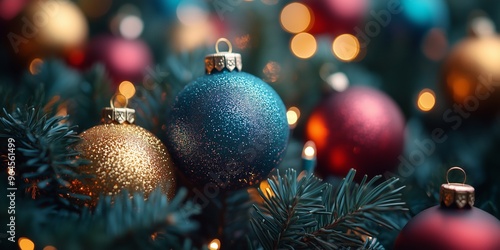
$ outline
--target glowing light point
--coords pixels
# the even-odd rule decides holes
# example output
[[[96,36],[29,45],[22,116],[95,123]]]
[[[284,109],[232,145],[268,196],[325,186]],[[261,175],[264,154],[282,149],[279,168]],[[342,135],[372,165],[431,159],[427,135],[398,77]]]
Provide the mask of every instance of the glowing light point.
[[[301,3],[295,2],[289,4],[283,8],[280,17],[280,21],[283,28],[287,31],[291,33],[297,33],[305,31],[310,27],[311,21],[311,14],[309,8],[305,5]]]
[[[19,248],[22,250],[34,250],[35,246],[35,244],[29,239],[25,237],[20,237],[18,241]]]
[[[435,99],[435,95],[433,91],[429,89],[423,89],[419,94],[417,104],[419,109],[422,111],[427,112],[425,111],[430,111],[435,105],[436,100]]]
[[[290,46],[291,48],[292,53],[299,58],[306,59],[312,57],[315,53],[317,49],[317,45],[316,40],[311,34],[307,33],[299,33],[292,38]]]
[[[293,128],[296,126],[297,122],[300,117],[300,111],[299,109],[295,107],[290,107],[292,108],[289,108],[286,114],[289,126],[292,128]]]
[[[332,46],[333,53],[339,60],[347,62],[354,60],[358,55],[360,52],[360,44],[357,38],[354,36],[350,34],[342,34],[335,39]]]
[[[220,242],[220,240],[218,239],[213,239],[209,244],[208,246],[209,250],[219,250],[221,245]]]

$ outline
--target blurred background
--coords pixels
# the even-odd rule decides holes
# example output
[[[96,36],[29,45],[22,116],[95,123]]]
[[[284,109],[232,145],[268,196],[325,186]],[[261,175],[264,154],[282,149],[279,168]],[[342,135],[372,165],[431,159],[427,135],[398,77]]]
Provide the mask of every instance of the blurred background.
[[[362,174],[396,176],[406,185],[405,198],[413,215],[438,202],[438,190],[448,168],[455,165],[462,166],[467,173],[467,182],[476,187],[477,206],[499,218],[500,138],[500,38],[497,33],[500,22],[500,2],[492,0],[465,1],[459,0],[307,0],[299,1],[265,0],[159,0],[144,1],[90,0],[61,1],[48,0],[0,0],[0,83],[4,98],[10,98],[6,93],[16,93],[29,99],[42,85],[48,109],[58,102],[55,114],[68,115],[80,132],[98,123],[100,108],[107,105],[111,94],[118,91],[131,99],[130,103],[142,117],[136,122],[164,140],[165,111],[182,87],[204,73],[204,55],[214,52],[216,40],[224,36],[231,42],[233,51],[242,54],[244,71],[260,77],[276,90],[285,104],[292,137],[282,167],[300,168],[301,151],[306,140],[315,141],[317,149],[317,173],[326,179],[336,181],[352,167]],[[462,181],[458,174],[454,181]]]

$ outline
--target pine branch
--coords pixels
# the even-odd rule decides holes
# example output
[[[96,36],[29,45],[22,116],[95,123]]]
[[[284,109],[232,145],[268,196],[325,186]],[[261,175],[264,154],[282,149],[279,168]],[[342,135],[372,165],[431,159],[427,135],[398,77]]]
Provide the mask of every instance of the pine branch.
[[[315,227],[317,223],[314,217],[314,212],[324,210],[322,203],[322,192],[324,191],[326,184],[322,184],[320,180],[311,175],[304,176],[299,180],[295,170],[291,169],[285,171],[285,176],[280,176],[279,173],[268,180],[271,190],[262,191],[259,187],[258,192],[264,200],[262,206],[258,207],[254,205],[256,212],[251,221],[251,225],[262,246],[266,249],[275,249],[303,247],[307,245],[301,241],[307,230]]]
[[[335,246],[359,248],[363,246],[366,237],[373,237],[377,235],[377,228],[372,225],[375,225],[391,230],[397,229],[398,225],[384,214],[384,213],[407,210],[404,207],[405,203],[401,199],[401,190],[405,187],[393,188],[393,187],[399,179],[391,178],[377,185],[375,184],[382,176],[376,176],[367,182],[367,176],[364,177],[359,185],[354,182],[355,170],[351,170],[348,174],[342,181],[338,188],[333,192],[331,187],[325,190],[323,198],[325,206],[325,212],[317,213],[318,226],[305,237],[304,241],[311,241],[319,243],[324,243],[323,248],[336,248]]]
[[[187,191],[182,188],[173,199],[168,201],[166,195],[158,189],[150,194],[146,200],[144,194],[138,193],[131,195],[125,191],[114,197],[101,197],[95,211],[85,210],[79,217],[72,214],[64,215],[60,213],[53,215],[49,222],[35,227],[30,225],[28,235],[39,246],[51,245],[59,249],[93,249],[97,250],[112,249],[193,249],[192,243],[185,235],[197,228],[197,224],[191,220],[191,216],[198,214],[201,208],[190,201],[185,202]],[[24,217],[35,217],[40,214],[33,210],[31,214],[25,213],[30,209],[23,213]]]
[[[70,192],[69,187],[71,180],[85,178],[86,176],[78,172],[78,167],[85,164],[86,161],[78,158],[78,153],[73,147],[78,143],[80,139],[74,131],[74,127],[68,125],[64,123],[67,117],[54,116],[49,118],[40,108],[32,107],[23,109],[18,108],[13,113],[9,113],[4,109],[5,116],[0,118],[0,126],[1,132],[0,137],[5,138],[14,138],[16,147],[16,176],[17,183],[31,198],[36,199],[42,204],[49,205],[72,210],[77,209],[66,199],[69,197],[76,197],[80,199],[86,199],[85,196],[74,194]],[[3,151],[1,155],[6,155]]]
[[[373,237],[377,235],[377,226],[395,230],[399,226],[385,215],[390,212],[403,211],[405,203],[401,200],[401,191],[404,187],[392,188],[398,180],[394,178],[385,181],[380,184],[375,183],[380,179],[380,175],[368,181],[366,175],[359,185],[354,183],[355,170],[351,170],[335,191],[330,184],[322,184],[320,180],[312,175],[306,175],[299,178],[294,170],[287,170],[284,177],[278,175],[268,180],[271,188],[264,193],[259,189],[260,196],[265,200],[260,207],[254,206],[256,211],[251,224],[262,246],[266,249],[350,249],[379,249],[383,247],[379,244],[374,242]]]

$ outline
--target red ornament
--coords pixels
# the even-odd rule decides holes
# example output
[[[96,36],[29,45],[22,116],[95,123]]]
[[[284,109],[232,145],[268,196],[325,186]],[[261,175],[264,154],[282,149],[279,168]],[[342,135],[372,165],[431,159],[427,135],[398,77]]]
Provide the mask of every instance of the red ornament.
[[[306,134],[307,140],[313,140],[317,146],[318,171],[322,174],[346,175],[351,168],[355,168],[362,175],[366,174],[371,175],[382,174],[397,164],[397,157],[402,153],[404,141],[404,119],[402,113],[394,101],[384,93],[368,87],[352,87],[343,92],[333,94],[314,110],[306,125]]]
[[[419,249],[432,250],[453,249],[474,250],[478,249],[487,250],[491,250],[500,249],[500,221],[493,216],[477,208],[472,207],[474,200],[474,188],[468,185],[460,183],[450,183],[441,185],[441,206],[435,206],[423,211],[413,218],[402,230],[396,240],[394,250],[403,250]],[[449,171],[457,168],[451,168]]]
[[[85,66],[87,67],[97,62],[100,62],[104,64],[111,77],[116,85],[125,80],[136,82],[142,81],[145,73],[148,66],[152,65],[152,55],[147,45],[142,40],[127,40],[123,38],[107,36],[100,36],[91,41],[88,46],[85,61]]]
[[[312,25],[308,33],[315,34],[328,34],[337,35],[345,33],[354,34],[354,27],[362,23],[365,14],[369,4],[367,0],[305,0],[304,3],[310,8],[312,17]]]

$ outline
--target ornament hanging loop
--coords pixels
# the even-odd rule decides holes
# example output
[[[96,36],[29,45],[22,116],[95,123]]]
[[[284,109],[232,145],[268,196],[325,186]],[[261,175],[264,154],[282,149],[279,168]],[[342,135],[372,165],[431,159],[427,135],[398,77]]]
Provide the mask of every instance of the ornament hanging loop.
[[[230,41],[226,38],[219,38],[215,45],[216,53],[206,55],[205,60],[205,68],[206,74],[210,74],[225,71],[229,72],[236,71],[241,71],[242,67],[242,62],[240,53],[232,53],[232,45]],[[228,51],[219,51],[219,44],[222,42],[226,43],[228,47]]]
[[[228,53],[232,53],[232,45],[230,41],[226,38],[219,38],[216,43],[215,48],[217,53],[222,53],[219,50],[219,45],[221,42],[225,42],[227,44],[228,48],[227,54]]]
[[[135,122],[135,109],[127,108],[128,102],[128,98],[121,94],[117,93],[111,97],[110,102],[110,107],[104,108],[101,115],[101,123],[105,124],[114,123],[121,124],[125,123],[132,124]],[[115,107],[115,103],[123,103],[122,107]],[[119,99],[125,99],[122,101]]]
[[[459,170],[463,173],[464,177],[462,184],[463,185],[465,185],[466,181],[466,176],[467,178],[466,172],[461,168],[456,166],[454,167],[453,167],[449,169],[448,170],[446,176],[446,180],[448,184],[450,184],[449,179],[449,175],[452,170]]]
[[[119,93],[118,93],[114,95],[113,95],[110,100],[110,106],[111,108],[115,108],[115,102],[119,103],[123,103],[121,101],[120,99],[125,99],[124,100],[124,105],[121,107],[119,108],[127,108],[128,104],[128,98],[123,95]],[[123,98],[118,99],[120,98],[118,97],[122,97]]]

